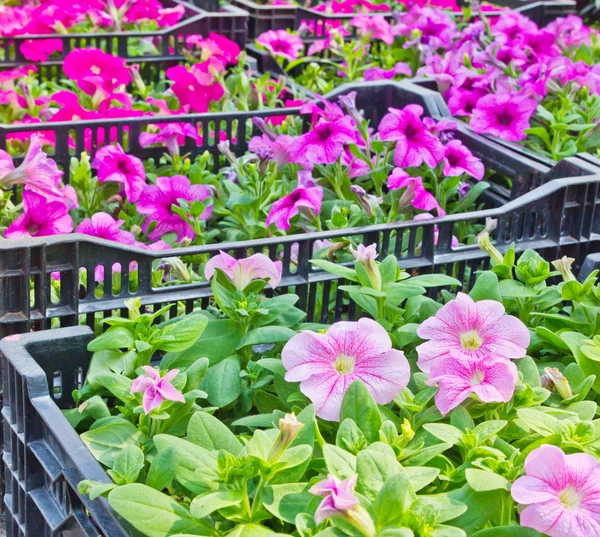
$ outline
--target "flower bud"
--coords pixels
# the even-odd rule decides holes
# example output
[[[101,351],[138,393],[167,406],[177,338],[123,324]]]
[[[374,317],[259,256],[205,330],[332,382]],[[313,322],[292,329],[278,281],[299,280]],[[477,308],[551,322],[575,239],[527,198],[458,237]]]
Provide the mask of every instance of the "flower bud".
[[[562,399],[570,399],[573,395],[569,382],[558,369],[548,367],[544,369],[544,374],[541,379],[543,387],[549,390],[556,389]]]
[[[356,196],[357,202],[369,218],[373,215],[373,209],[371,203],[365,190],[361,187],[357,185],[352,185],[350,189]]]
[[[228,140],[220,142],[217,146],[218,150],[228,159],[230,163],[235,164],[233,165],[237,164],[237,159],[233,153],[230,149],[230,145]]]
[[[374,289],[381,290],[382,285],[380,272],[375,260],[378,256],[377,250],[377,246],[375,243],[366,247],[362,244],[355,250],[352,245],[349,248],[357,263],[363,265],[369,277],[370,282]]]
[[[177,281],[184,283],[188,283],[192,281],[191,275],[187,267],[180,258],[176,257],[162,258],[158,264],[158,268],[165,270],[166,273],[171,273]]]
[[[286,414],[285,417],[279,420],[279,424],[280,432],[268,455],[267,460],[268,464],[273,464],[279,460],[287,448],[288,448],[298,435],[304,424],[298,421],[294,413]]]
[[[500,265],[504,263],[504,259],[502,255],[495,247],[491,242],[489,233],[486,231],[484,231],[478,235],[477,240],[479,247],[487,253],[490,257],[494,263]]]
[[[577,281],[571,270],[571,266],[575,260],[564,255],[561,259],[551,262],[555,269],[559,271],[562,277],[564,282]]]
[[[363,122],[364,118],[357,108],[355,100],[357,95],[356,90],[345,95],[339,96],[339,101],[341,105],[346,111],[351,118],[359,125]]]

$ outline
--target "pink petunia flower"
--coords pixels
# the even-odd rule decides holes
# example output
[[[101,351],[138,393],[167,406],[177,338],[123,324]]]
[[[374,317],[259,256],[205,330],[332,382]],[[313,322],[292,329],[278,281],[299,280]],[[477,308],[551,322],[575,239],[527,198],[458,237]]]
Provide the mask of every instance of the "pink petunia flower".
[[[363,76],[365,81],[391,80],[398,76],[404,76],[408,77],[412,76],[412,70],[409,65],[403,62],[399,62],[391,69],[386,69],[379,67],[373,67],[365,69]]]
[[[543,445],[529,453],[525,461],[525,475],[517,479],[511,487],[511,495],[516,502],[527,506],[520,514],[520,525],[532,528],[551,537],[588,537],[600,535],[600,467],[594,456],[582,453],[565,454],[559,447],[552,445]]]
[[[537,104],[534,100],[521,96],[507,93],[491,94],[479,99],[473,113],[470,124],[475,132],[495,136],[508,141],[521,141],[527,136],[524,130],[530,127],[529,121],[536,110]]]
[[[98,182],[116,182],[122,184],[124,189],[126,198],[130,203],[134,203],[138,201],[142,192],[146,186],[146,176],[143,164],[141,160],[134,156],[126,154],[119,143],[114,146],[110,145],[104,147],[97,152],[91,166],[98,170]]]
[[[273,204],[266,220],[267,227],[274,223],[278,229],[285,231],[290,228],[290,220],[301,211],[309,211],[314,215],[319,214],[321,207],[321,203],[323,196],[323,189],[319,186],[307,188],[297,187],[293,192],[277,201]]]
[[[478,180],[482,179],[485,173],[484,165],[479,158],[475,157],[467,147],[463,145],[460,140],[453,140],[445,145],[445,153],[443,161],[443,172],[446,177],[454,177],[467,174]]]
[[[143,397],[142,401],[145,414],[149,414],[153,410],[160,407],[165,399],[167,400],[184,403],[185,400],[181,392],[172,385],[172,382],[178,374],[180,370],[175,369],[168,372],[165,376],[161,378],[160,373],[157,369],[149,366],[141,366],[145,373],[133,381],[130,394],[139,393],[143,393]]]
[[[345,392],[354,381],[362,380],[376,402],[383,405],[388,404],[410,381],[410,367],[403,352],[392,348],[392,342],[386,330],[376,322],[370,319],[364,318],[356,322],[338,322],[329,327],[325,334],[304,331],[294,337],[287,343],[282,352],[282,361],[286,371],[285,380],[289,382],[300,382],[300,390],[314,403],[316,414],[323,419],[330,421],[339,421],[342,402]]]
[[[174,82],[171,89],[179,100],[182,106],[187,106],[195,112],[202,113],[208,112],[210,102],[218,102],[224,96],[224,90],[211,71],[209,65],[209,61],[193,65],[190,70],[184,66],[177,66],[171,67],[166,70],[166,76]]]
[[[202,138],[198,136],[198,131],[190,122],[183,125],[175,123],[168,124],[159,126],[159,131],[155,133],[147,132],[140,133],[139,138],[139,143],[141,147],[146,147],[155,144],[161,144],[165,146],[171,156],[179,155],[179,146],[185,144],[185,138],[189,137],[198,143],[202,143]]]
[[[300,137],[296,142],[294,152],[294,157],[298,160],[306,160],[315,164],[332,164],[337,161],[344,149],[344,144],[349,144],[356,143],[356,128],[353,123],[352,118],[346,116],[330,121],[321,118],[315,128]]]
[[[299,58],[300,54],[304,49],[304,45],[300,37],[285,30],[270,30],[263,33],[256,39],[257,43],[266,49],[269,53],[275,57],[282,57],[289,61],[295,60]]]
[[[71,217],[68,213],[68,207],[62,201],[48,201],[48,199],[34,191],[26,191],[23,192],[24,212],[11,223],[9,227],[5,230],[4,235],[7,239],[14,239],[46,236],[69,233],[73,230],[73,222]]]
[[[281,279],[282,269],[282,261],[273,261],[265,255],[258,253],[244,259],[237,260],[225,252],[220,250],[220,254],[211,258],[206,265],[204,272],[206,279],[209,280],[214,276],[215,269],[220,269],[231,278],[238,289],[242,290],[252,281],[258,279],[268,279],[272,288],[275,288],[279,283]]]
[[[124,220],[116,220],[110,215],[103,212],[95,213],[91,218],[84,219],[77,227],[76,232],[91,236],[121,243],[122,244],[135,244],[136,242],[133,234],[119,228],[124,224]]]
[[[444,147],[438,138],[429,132],[424,125],[420,117],[423,113],[423,108],[418,105],[408,105],[402,110],[390,108],[388,113],[382,118],[378,131],[381,139],[385,141],[396,141],[396,146],[394,156],[394,161],[397,166],[404,167],[419,166],[424,162],[431,167],[435,167],[444,157]]]
[[[417,329],[417,334],[420,338],[430,340],[416,347],[418,355],[418,367],[427,374],[434,363],[449,356],[453,350],[468,357],[488,359],[492,358],[515,359],[524,357],[530,342],[530,335],[528,329],[518,318],[505,314],[505,309],[502,303],[492,300],[483,300],[476,302],[466,294],[459,292],[456,298],[439,309],[436,315],[424,321]]]
[[[395,168],[388,178],[387,186],[389,190],[394,190],[404,188],[406,189],[401,200],[401,204],[409,206],[410,203],[414,208],[426,211],[437,210],[439,216],[444,216],[445,214],[434,195],[427,191],[422,182],[422,177],[412,177],[400,168]]]
[[[179,175],[171,177],[158,177],[155,185],[146,186],[137,204],[137,209],[139,213],[147,215],[143,225],[143,230],[147,231],[151,222],[157,222],[155,229],[149,233],[149,239],[154,240],[160,239],[163,234],[174,232],[177,236],[177,240],[181,241],[184,237],[195,238],[195,233],[190,225],[182,219],[180,215],[171,209],[173,205],[179,206],[179,200],[183,199],[190,203],[203,201],[211,198],[211,191],[204,185],[191,185],[189,178]],[[212,212],[212,204],[205,209],[200,218],[207,219]]]
[[[498,402],[508,402],[512,398],[518,376],[518,371],[515,363],[502,359],[494,359],[487,356],[478,356],[470,357],[454,351],[450,351],[450,355],[435,361],[430,367],[427,385],[438,385],[438,391],[435,397],[436,406],[442,415],[446,415],[449,411],[455,408],[468,398],[471,394],[475,394],[483,403]]]
[[[358,29],[363,36],[368,36],[373,39],[379,39],[388,45],[392,45],[394,41],[394,37],[391,25],[386,20],[383,15],[371,15],[361,14],[351,19],[350,24]]]
[[[68,77],[76,81],[79,87],[87,94],[94,95],[99,86],[110,94],[120,86],[127,84],[131,81],[131,74],[127,67],[124,59],[106,53],[99,49],[89,48],[85,49],[76,49],[67,54],[63,62],[63,70]]]
[[[318,524],[333,516],[340,516],[353,507],[359,505],[359,499],[353,494],[356,486],[358,475],[356,474],[342,481],[330,473],[327,478],[312,486],[309,492],[314,495],[319,496],[324,498],[314,515],[315,521]]]

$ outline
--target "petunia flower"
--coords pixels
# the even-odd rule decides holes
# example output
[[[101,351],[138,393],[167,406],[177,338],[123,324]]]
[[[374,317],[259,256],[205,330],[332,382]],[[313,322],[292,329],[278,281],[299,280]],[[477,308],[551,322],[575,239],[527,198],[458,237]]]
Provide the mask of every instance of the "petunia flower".
[[[520,526],[532,528],[551,537],[588,537],[600,535],[600,511],[598,507],[600,500],[600,467],[594,456],[583,453],[575,453],[567,455],[558,447],[553,445],[543,445],[529,453],[525,461],[525,475],[517,479],[511,487],[511,495],[516,502],[527,506],[520,514]]]
[[[394,41],[394,37],[391,25],[386,20],[383,15],[374,15],[360,14],[350,20],[350,25],[355,27],[358,29],[362,36],[368,36],[372,39],[379,39],[388,45],[392,45]]]
[[[412,70],[409,65],[403,62],[398,62],[393,68],[387,69],[380,67],[373,67],[365,69],[363,73],[363,77],[365,81],[391,80],[398,76],[412,77]]]
[[[353,507],[359,505],[360,501],[354,494],[357,481],[358,475],[356,474],[342,481],[330,473],[327,478],[312,486],[309,491],[311,494],[325,498],[321,503],[315,513],[315,522],[319,524],[328,518],[335,516],[339,516]]]
[[[530,119],[536,110],[537,104],[534,100],[521,96],[507,93],[491,94],[479,99],[473,113],[470,124],[475,132],[495,136],[508,141],[521,141],[527,136],[524,130],[530,127]]]
[[[14,239],[55,235],[69,233],[73,231],[73,221],[64,202],[58,201],[48,201],[48,199],[36,192],[27,190],[23,192],[23,201],[24,209],[23,213],[14,220],[4,232],[4,236],[8,239]]]
[[[67,77],[76,81],[81,90],[90,95],[94,95],[99,85],[110,94],[120,86],[131,83],[131,74],[127,67],[124,59],[107,53],[99,49],[90,48],[72,50],[63,60],[63,69]]]
[[[76,233],[80,233],[91,236],[121,243],[122,244],[136,244],[134,234],[119,228],[124,224],[124,220],[116,220],[110,215],[104,212],[98,212],[91,217],[83,220],[76,229]]]
[[[450,301],[437,311],[436,315],[424,321],[417,329],[417,336],[428,341],[416,347],[418,358],[417,366],[427,374],[434,363],[455,351],[469,357],[484,358],[496,357],[506,359],[515,359],[524,357],[530,342],[530,335],[528,329],[518,318],[505,314],[505,309],[501,302],[490,300],[483,300],[476,302],[466,294],[459,292],[454,300]]]
[[[139,393],[143,393],[143,397],[142,401],[145,414],[149,414],[153,410],[160,407],[164,400],[174,401],[184,403],[185,400],[181,392],[176,389],[172,384],[172,382],[178,374],[180,370],[175,369],[168,372],[165,376],[161,378],[160,373],[157,369],[149,366],[141,366],[145,373],[133,381],[130,394]]]
[[[387,185],[389,190],[406,189],[402,196],[399,204],[403,207],[412,205],[414,208],[426,211],[437,210],[439,216],[444,216],[445,214],[434,195],[427,191],[422,182],[422,177],[412,177],[400,168],[395,168],[388,178]]]
[[[314,215],[319,214],[321,207],[321,203],[323,196],[323,188],[318,186],[308,188],[298,187],[293,192],[277,201],[272,206],[266,220],[267,227],[274,223],[277,228],[283,231],[290,229],[290,220],[302,211],[308,211]]]
[[[321,118],[317,125],[311,130],[296,140],[293,152],[294,158],[299,161],[305,160],[314,164],[332,164],[337,161],[344,149],[344,144],[351,144],[356,143],[356,128],[353,123],[352,118],[346,116],[330,121]]]
[[[388,113],[382,119],[378,129],[381,140],[386,141],[396,141],[396,146],[394,156],[394,161],[397,166],[403,167],[419,166],[424,162],[431,167],[435,167],[444,157],[444,147],[438,138],[429,132],[424,125],[420,117],[423,113],[423,108],[418,105],[408,105],[402,110],[390,108]]]
[[[158,132],[144,132],[139,134],[139,143],[141,147],[146,147],[155,144],[161,144],[165,146],[171,156],[179,155],[179,146],[185,144],[185,137],[190,137],[197,143],[203,140],[199,137],[197,129],[190,123],[182,124],[173,123],[158,126]]]
[[[300,37],[285,30],[270,30],[259,35],[256,40],[258,44],[265,48],[269,53],[275,57],[282,57],[289,61],[295,60],[299,58],[300,54],[304,49],[304,45]]]
[[[443,162],[443,172],[446,177],[456,177],[467,173],[477,180],[481,180],[485,173],[484,165],[479,158],[475,157],[467,147],[459,140],[453,140],[445,145],[445,152]]]
[[[130,203],[134,203],[138,201],[142,192],[146,186],[146,177],[144,167],[142,161],[138,158],[131,155],[127,155],[119,143],[114,146],[108,145],[98,150],[92,163],[92,168],[98,169],[98,182],[116,182],[122,184],[127,199]]]
[[[203,63],[194,65],[189,69],[184,66],[177,66],[171,67],[166,70],[166,76],[174,82],[171,89],[178,99],[182,106],[187,106],[195,112],[202,113],[208,112],[210,102],[218,102],[224,96],[224,90],[211,71],[207,61]]]
[[[179,200],[183,199],[190,203],[195,202],[201,202],[210,198],[212,194],[206,185],[191,185],[189,178],[179,175],[169,177],[157,177],[155,185],[146,186],[136,206],[139,213],[147,215],[143,225],[144,232],[148,230],[151,222],[157,222],[156,227],[148,235],[151,240],[156,240],[166,233],[174,232],[177,236],[177,240],[181,241],[184,237],[195,238],[195,233],[191,226],[181,218],[179,214],[172,210],[173,205],[179,206]],[[212,204],[205,209],[200,218],[207,219],[212,212]]]
[[[237,260],[225,252],[221,250],[219,254],[211,258],[207,263],[204,272],[206,279],[209,280],[214,276],[215,269],[220,269],[231,278],[238,289],[242,290],[252,281],[258,279],[268,279],[271,287],[275,288],[279,283],[281,279],[282,269],[282,261],[273,261],[265,255],[258,253],[244,259]]]
[[[325,334],[304,331],[290,339],[282,351],[282,361],[286,371],[285,380],[289,382],[300,382],[300,390],[314,403],[316,414],[323,419],[330,421],[339,421],[342,402],[345,392],[354,381],[359,380],[364,383],[376,402],[383,405],[388,404],[410,381],[410,367],[403,352],[392,348],[392,343],[389,335],[383,327],[371,319],[364,318],[356,322],[338,322],[329,327]]]
[[[452,350],[448,355],[433,362],[429,370],[429,378],[426,383],[431,386],[438,385],[438,390],[435,397],[436,405],[441,414],[445,415],[464,401],[473,393],[484,403],[499,402],[508,402],[512,398],[518,376],[518,371],[515,364],[507,360],[482,355],[471,357]]]

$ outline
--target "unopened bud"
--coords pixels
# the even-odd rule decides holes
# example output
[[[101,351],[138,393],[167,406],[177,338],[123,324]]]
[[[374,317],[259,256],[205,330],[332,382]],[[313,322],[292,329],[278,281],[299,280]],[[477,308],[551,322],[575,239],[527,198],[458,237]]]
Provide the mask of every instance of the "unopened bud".
[[[548,367],[544,369],[544,374],[541,379],[543,387],[549,390],[556,389],[562,399],[570,399],[573,395],[569,382],[558,369]]]
[[[279,460],[287,448],[288,448],[298,435],[304,424],[298,421],[294,413],[286,414],[285,417],[279,420],[279,424],[280,432],[268,455],[267,460],[268,464],[273,464]]]
[[[575,260],[566,256],[564,256],[560,259],[552,262],[552,264],[556,270],[558,270],[562,277],[564,282],[575,281],[576,279],[574,275],[571,270],[571,266]]]
[[[504,263],[504,259],[502,255],[495,247],[491,242],[489,233],[485,231],[478,235],[477,240],[479,247],[487,253],[490,257],[494,263],[500,265]]]

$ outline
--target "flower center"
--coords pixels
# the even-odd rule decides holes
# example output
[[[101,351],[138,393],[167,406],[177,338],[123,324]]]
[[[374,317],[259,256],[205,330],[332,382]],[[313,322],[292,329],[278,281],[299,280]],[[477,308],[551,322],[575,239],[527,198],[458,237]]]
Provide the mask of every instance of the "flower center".
[[[453,152],[449,152],[446,156],[446,158],[450,166],[456,166],[460,163],[461,159],[460,155]]]
[[[480,370],[475,370],[472,375],[471,380],[471,386],[475,386],[481,384],[485,379],[485,372]]]
[[[506,107],[504,110],[497,115],[497,119],[500,124],[504,126],[510,126],[512,123],[514,118],[510,111]]]
[[[101,72],[101,71],[100,67],[93,65],[90,69],[93,74],[99,75]]]
[[[338,356],[333,364],[334,367],[339,374],[343,376],[352,373],[354,366],[355,362],[355,358],[342,354],[338,355]]]
[[[34,236],[38,234],[40,230],[40,226],[36,223],[32,222],[33,223],[29,223],[26,227],[27,230],[30,235]]]
[[[578,490],[569,484],[559,495],[559,499],[562,505],[567,509],[573,510],[578,509],[581,502],[583,498],[583,496]]]
[[[483,344],[483,339],[479,335],[476,330],[471,330],[471,331],[460,334],[460,341],[461,345],[464,349],[471,350],[476,350]]]

